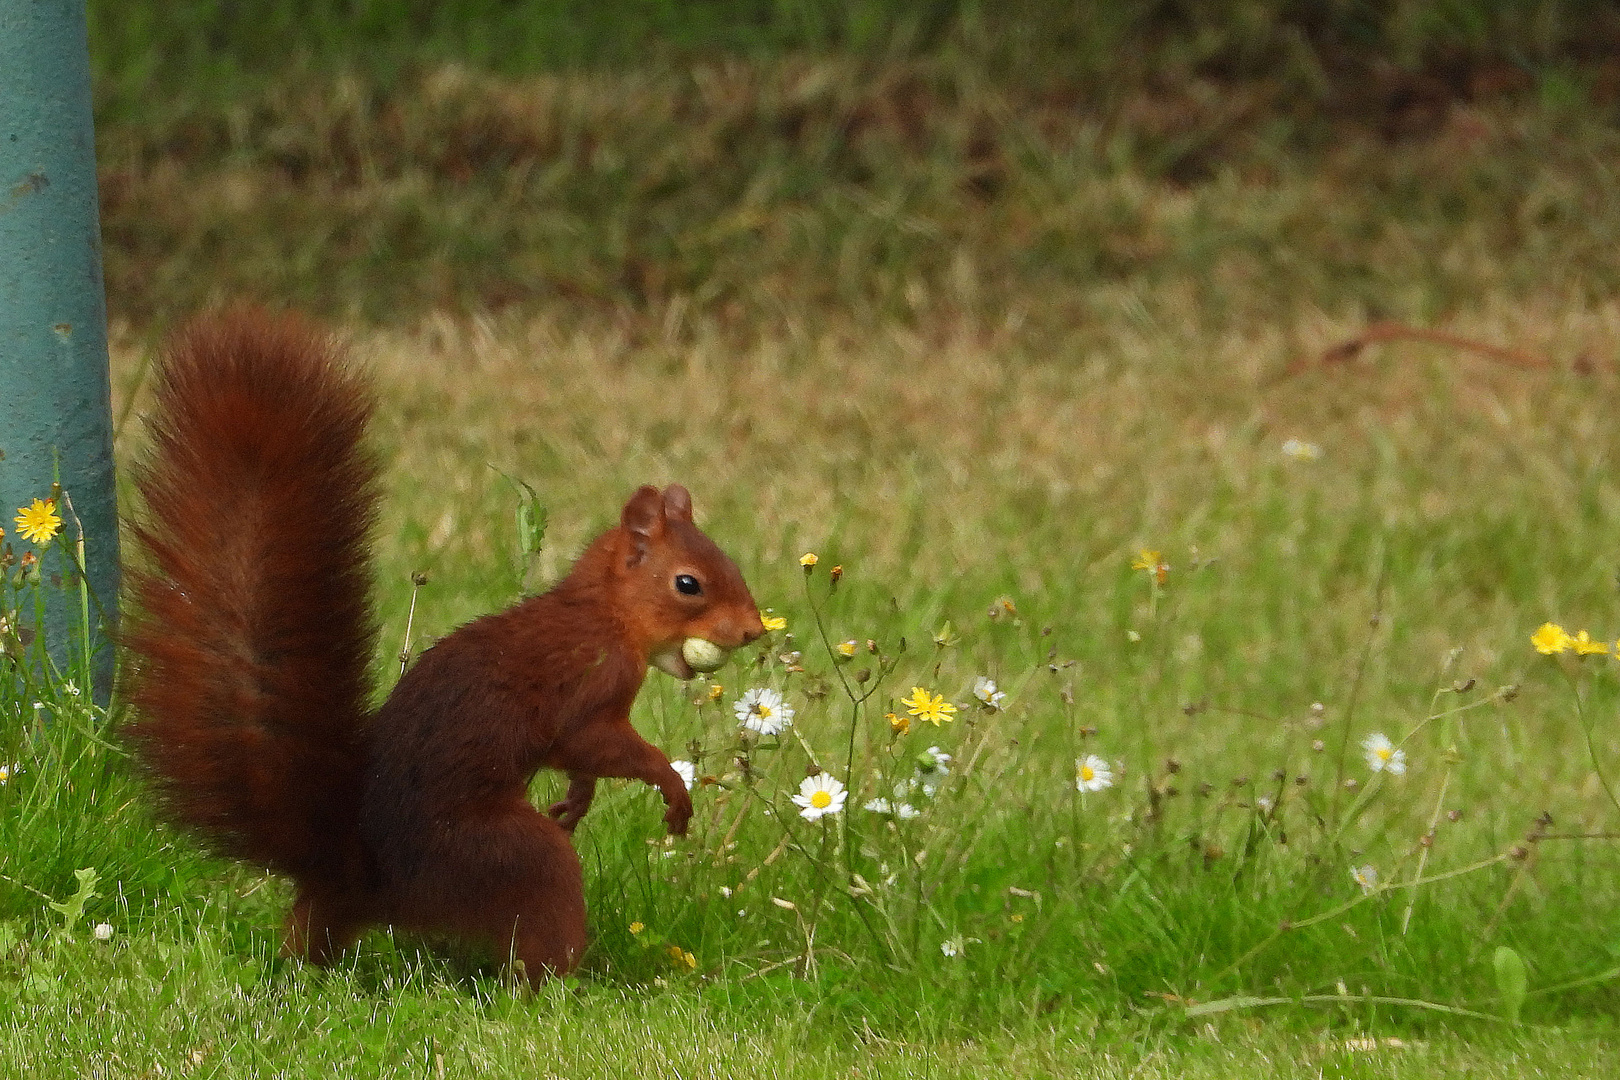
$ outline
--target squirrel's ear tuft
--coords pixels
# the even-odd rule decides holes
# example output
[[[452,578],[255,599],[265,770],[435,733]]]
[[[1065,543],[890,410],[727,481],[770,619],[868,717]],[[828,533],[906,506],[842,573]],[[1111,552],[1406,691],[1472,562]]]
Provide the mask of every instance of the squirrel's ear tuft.
[[[683,520],[690,523],[693,519],[691,496],[687,489],[678,484],[671,484],[663,491],[663,508],[667,517]]]
[[[628,565],[635,566],[646,557],[650,540],[663,529],[665,513],[662,494],[655,486],[645,485],[638,489],[626,503],[621,514],[621,523],[633,542]]]

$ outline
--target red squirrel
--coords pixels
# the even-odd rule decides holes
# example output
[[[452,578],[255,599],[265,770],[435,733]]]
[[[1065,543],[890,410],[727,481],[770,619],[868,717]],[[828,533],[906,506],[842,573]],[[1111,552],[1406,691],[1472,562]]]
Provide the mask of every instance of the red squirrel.
[[[166,343],[148,425],[155,447],[136,478],[146,511],[130,528],[146,559],[130,574],[132,606],[124,630],[126,688],[136,717],[125,731],[169,815],[225,853],[292,877],[297,896],[286,926],[285,952],[326,965],[373,923],[465,938],[519,961],[532,981],[573,970],[587,943],[582,871],[569,835],[590,805],[597,777],[639,778],[661,790],[669,833],[683,835],[693,807],[686,786],[663,753],[638,736],[627,717],[650,663],[686,679],[693,663],[753,641],[764,632],[758,608],[737,566],[695,524],[685,488],[641,486],[553,590],[464,625],[426,650],[375,712],[369,705],[376,629],[370,601],[369,536],[378,497],[378,465],[364,444],[372,403],[368,385],[347,371],[333,338],[297,317],[243,308],[201,318]],[[541,767],[568,772],[567,796],[543,814],[527,800],[528,783]],[[712,643],[684,653],[688,638]]]

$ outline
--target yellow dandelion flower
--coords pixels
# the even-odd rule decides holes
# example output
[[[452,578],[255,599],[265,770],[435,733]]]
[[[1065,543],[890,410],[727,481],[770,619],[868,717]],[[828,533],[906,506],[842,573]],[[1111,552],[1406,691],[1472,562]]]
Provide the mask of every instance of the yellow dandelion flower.
[[[639,935],[645,930],[645,924],[639,921],[635,921],[629,924],[628,930],[633,935]]]
[[[885,717],[891,725],[891,728],[897,733],[903,735],[908,734],[911,728],[911,718],[908,716],[902,716],[892,712],[887,712]]]
[[[15,520],[19,532],[23,537],[36,544],[47,544],[59,533],[62,522],[55,509],[54,500],[43,500],[35,499],[30,506],[19,510]]]
[[[806,552],[799,560],[801,566],[807,570],[813,568],[819,561],[818,556],[812,552]]]
[[[767,632],[779,631],[785,629],[787,625],[787,620],[783,617],[772,615],[763,615],[761,621],[764,628]]]
[[[1593,654],[1608,655],[1609,647],[1605,641],[1594,641],[1590,636],[1587,630],[1582,629],[1575,634],[1571,642],[1572,647],[1578,655],[1588,655]]]
[[[858,642],[854,640],[847,640],[835,646],[836,653],[841,657],[846,658],[850,658],[854,657],[858,648]]]
[[[956,707],[945,700],[942,695],[934,695],[925,688],[914,686],[910,697],[902,699],[902,704],[907,705],[909,714],[932,723],[937,726],[952,719],[951,714],[956,711]]]
[[[1531,642],[1538,652],[1547,655],[1561,653],[1573,647],[1575,639],[1559,625],[1549,622],[1542,625],[1531,637]]]
[[[708,700],[712,702],[718,701],[723,694],[725,688],[720,684],[711,684],[707,693]]]

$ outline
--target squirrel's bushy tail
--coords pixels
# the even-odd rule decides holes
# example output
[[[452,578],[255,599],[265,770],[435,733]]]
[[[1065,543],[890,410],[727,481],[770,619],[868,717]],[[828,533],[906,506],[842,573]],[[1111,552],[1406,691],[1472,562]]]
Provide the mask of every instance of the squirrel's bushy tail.
[[[168,342],[158,375],[155,407],[148,421],[154,447],[136,482],[146,505],[132,531],[145,556],[129,577],[135,610],[125,619],[127,689],[136,714],[127,734],[172,819],[197,831],[221,853],[267,866],[307,884],[348,887],[364,872],[357,822],[375,626],[370,612],[368,540],[376,503],[377,463],[362,444],[372,405],[365,385],[343,370],[334,340],[297,318],[241,308],[200,318]]]

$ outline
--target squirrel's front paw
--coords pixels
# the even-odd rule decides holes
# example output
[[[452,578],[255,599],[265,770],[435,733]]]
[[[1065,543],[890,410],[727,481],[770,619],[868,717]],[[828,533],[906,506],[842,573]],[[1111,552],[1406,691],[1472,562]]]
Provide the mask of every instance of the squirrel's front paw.
[[[547,813],[559,823],[566,831],[571,833],[585,814],[589,806],[588,801],[582,805],[575,800],[566,798],[549,806]]]
[[[683,789],[680,793],[680,798],[671,800],[664,819],[668,827],[668,834],[676,836],[684,836],[687,831],[687,824],[693,812],[693,806],[689,795]]]

